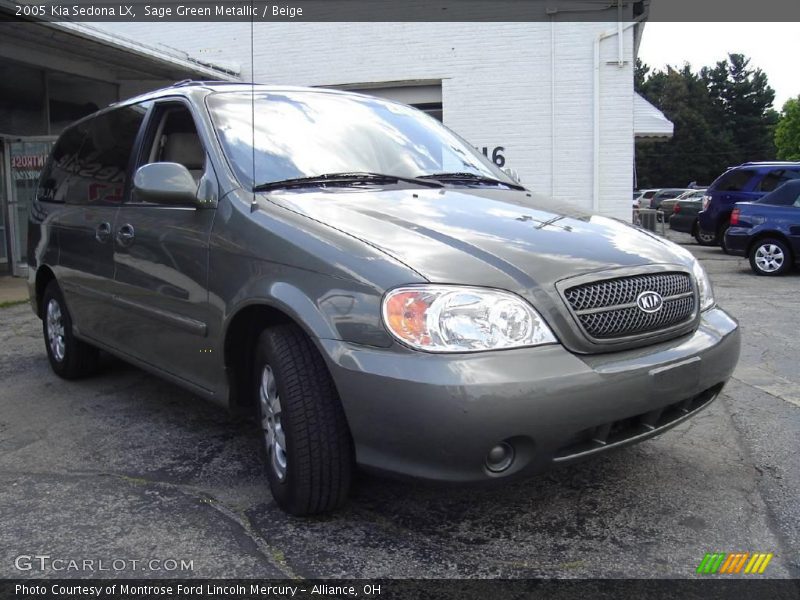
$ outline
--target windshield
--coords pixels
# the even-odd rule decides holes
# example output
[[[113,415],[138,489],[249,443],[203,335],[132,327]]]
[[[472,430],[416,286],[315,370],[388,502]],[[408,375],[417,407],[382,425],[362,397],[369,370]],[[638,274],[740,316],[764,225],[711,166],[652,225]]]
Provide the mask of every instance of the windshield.
[[[404,177],[415,177],[445,173],[469,173],[498,180],[511,186],[516,183],[480,153],[436,120],[422,112],[407,106],[374,98],[315,91],[266,91],[217,92],[209,96],[207,102],[220,142],[231,166],[240,181],[247,187],[292,179],[336,173],[379,173]]]

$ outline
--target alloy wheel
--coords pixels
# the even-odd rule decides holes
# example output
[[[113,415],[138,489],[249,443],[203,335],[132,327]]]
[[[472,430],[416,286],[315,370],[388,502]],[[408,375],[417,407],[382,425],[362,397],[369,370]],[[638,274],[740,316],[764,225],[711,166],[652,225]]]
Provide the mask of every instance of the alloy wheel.
[[[780,269],[783,265],[785,260],[785,256],[782,249],[778,246],[772,243],[768,243],[760,246],[755,253],[755,262],[759,269],[766,273],[771,273]]]
[[[277,383],[272,369],[269,365],[265,365],[262,371],[259,393],[263,434],[270,465],[278,479],[282,481],[286,478],[287,464],[286,440],[282,422],[282,409],[277,387]]]
[[[65,344],[63,318],[60,305],[55,299],[50,299],[47,306],[46,316],[47,322],[47,334],[49,347],[54,358],[59,362],[63,361],[65,356]]]

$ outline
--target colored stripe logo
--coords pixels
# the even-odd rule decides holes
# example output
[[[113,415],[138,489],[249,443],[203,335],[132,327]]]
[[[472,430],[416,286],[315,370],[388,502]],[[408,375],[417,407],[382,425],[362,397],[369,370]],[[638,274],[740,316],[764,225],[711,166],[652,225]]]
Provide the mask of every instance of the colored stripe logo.
[[[706,553],[703,559],[696,569],[696,573],[701,574],[763,574],[774,555],[773,553],[753,553],[746,552],[742,553]]]

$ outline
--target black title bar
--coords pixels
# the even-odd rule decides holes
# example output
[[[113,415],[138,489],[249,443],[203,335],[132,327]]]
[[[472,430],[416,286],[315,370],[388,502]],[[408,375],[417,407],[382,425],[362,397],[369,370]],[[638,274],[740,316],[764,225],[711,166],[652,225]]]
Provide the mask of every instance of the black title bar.
[[[133,580],[95,579],[37,580],[0,580],[0,598],[19,600],[223,600],[241,599],[262,600],[282,599],[303,600],[340,599],[421,600],[457,599],[462,600],[503,600],[510,598],[521,600],[597,600],[614,598],[659,600],[679,598],[689,600],[746,599],[795,600],[800,592],[797,580],[752,579],[743,577],[732,579],[706,577],[686,580],[366,580],[169,580],[147,579]]]
[[[0,0],[0,20],[33,20],[99,22],[221,21],[288,22],[465,22],[605,21],[629,21],[645,18],[649,21],[722,22],[795,22],[800,21],[800,3],[793,0],[649,0],[285,0],[281,2],[226,0],[209,1],[113,0]]]

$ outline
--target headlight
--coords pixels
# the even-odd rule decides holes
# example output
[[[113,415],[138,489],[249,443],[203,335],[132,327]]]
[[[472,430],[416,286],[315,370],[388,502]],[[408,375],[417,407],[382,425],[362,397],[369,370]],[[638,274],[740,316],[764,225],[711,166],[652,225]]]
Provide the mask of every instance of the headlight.
[[[694,276],[697,282],[700,300],[700,310],[703,311],[713,307],[715,303],[712,286],[709,278],[704,268],[699,261],[695,259],[692,268]]]
[[[420,285],[393,289],[385,295],[382,308],[383,318],[389,331],[400,341],[416,349],[432,352],[464,352],[501,349],[556,343],[554,335],[535,309],[522,299],[508,292],[479,288],[455,286]]]

